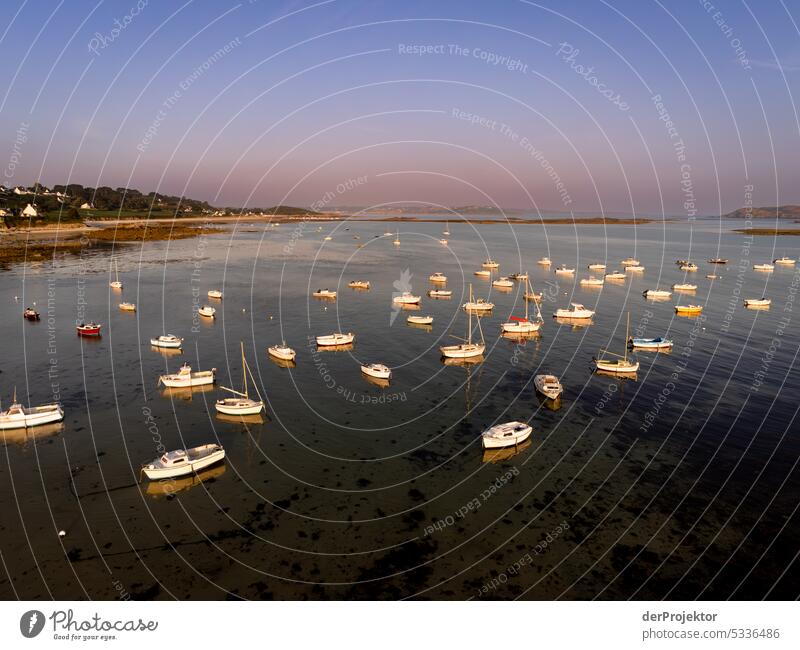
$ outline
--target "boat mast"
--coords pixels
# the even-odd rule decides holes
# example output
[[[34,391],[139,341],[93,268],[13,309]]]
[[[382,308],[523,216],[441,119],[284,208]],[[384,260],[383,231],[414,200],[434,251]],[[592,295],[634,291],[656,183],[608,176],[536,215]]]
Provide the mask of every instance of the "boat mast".
[[[246,399],[250,399],[249,398],[247,387],[247,371],[245,357],[244,353],[243,342],[240,340],[242,362],[243,378],[243,392]]]
[[[628,348],[627,343],[629,334],[630,312],[628,312],[627,316],[626,329],[626,333],[624,349],[624,361],[627,366],[627,350]]]
[[[469,288],[469,298],[468,303],[471,307],[467,310],[468,312],[468,321],[467,344],[471,346],[472,340],[472,331],[471,324],[472,310],[471,306],[473,299],[472,286],[470,283]]]

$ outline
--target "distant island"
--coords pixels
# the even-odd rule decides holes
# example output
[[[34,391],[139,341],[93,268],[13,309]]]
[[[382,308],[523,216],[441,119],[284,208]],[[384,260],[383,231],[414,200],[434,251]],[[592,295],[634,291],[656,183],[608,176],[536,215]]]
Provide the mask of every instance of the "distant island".
[[[800,218],[800,205],[782,205],[784,206],[749,208],[741,208],[724,215],[723,218],[730,218],[734,219],[739,218],[773,218],[796,219]]]

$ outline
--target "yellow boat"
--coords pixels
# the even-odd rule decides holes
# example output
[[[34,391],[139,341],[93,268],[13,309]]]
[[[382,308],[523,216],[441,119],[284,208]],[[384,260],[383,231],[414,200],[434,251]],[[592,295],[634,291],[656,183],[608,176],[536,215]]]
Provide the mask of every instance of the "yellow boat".
[[[700,305],[676,305],[675,308],[676,313],[682,315],[692,315],[701,313],[704,308]]]

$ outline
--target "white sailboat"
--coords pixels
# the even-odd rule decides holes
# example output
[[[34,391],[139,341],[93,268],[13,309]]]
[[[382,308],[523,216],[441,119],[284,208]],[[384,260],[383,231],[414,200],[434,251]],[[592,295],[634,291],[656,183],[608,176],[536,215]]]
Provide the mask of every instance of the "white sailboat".
[[[243,369],[243,386],[241,391],[237,391],[231,388],[221,386],[222,390],[228,391],[236,396],[225,398],[216,401],[215,407],[218,412],[229,415],[251,415],[259,413],[264,409],[264,404],[258,393],[257,386],[245,358],[243,343],[240,343]],[[259,400],[250,399],[248,391],[248,374],[253,382]]]
[[[597,369],[616,374],[628,374],[637,372],[640,365],[638,361],[631,361],[627,359],[627,342],[629,338],[629,328],[630,314],[628,313],[626,328],[626,343],[623,356],[603,350],[600,351],[618,357],[617,359],[594,358],[593,360]]]
[[[442,232],[443,235],[448,236],[450,235],[449,226],[449,222],[446,221],[446,225],[445,228]]]
[[[116,259],[114,257],[113,262],[115,273],[115,280],[109,283],[110,287],[117,289],[123,289],[123,283],[119,280],[118,273],[118,267]]]
[[[529,320],[529,301],[524,299],[525,307],[525,318],[510,316],[511,322],[506,322],[501,325],[501,330],[503,333],[520,334],[527,334],[537,332],[540,328],[543,322],[538,302],[534,301],[537,312],[537,318],[533,321]],[[534,292],[529,281],[526,283],[531,294]]]
[[[440,347],[441,354],[446,358],[457,359],[463,359],[477,357],[481,356],[485,350],[485,345],[482,330],[480,324],[480,318],[478,318],[478,327],[480,334],[480,343],[473,343],[472,338],[472,310],[468,308],[468,321],[467,336],[466,340],[462,339],[462,343],[455,345]],[[470,284],[470,291],[469,298],[472,303],[472,287]]]
[[[393,243],[395,246],[399,246],[401,243],[399,236],[399,228],[397,231],[396,238]]]

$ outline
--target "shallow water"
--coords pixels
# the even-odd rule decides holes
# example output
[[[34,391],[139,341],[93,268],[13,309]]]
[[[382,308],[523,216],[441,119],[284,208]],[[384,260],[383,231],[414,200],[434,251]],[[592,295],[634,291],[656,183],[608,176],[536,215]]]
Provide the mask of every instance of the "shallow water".
[[[450,222],[449,246],[439,244],[441,223],[401,224],[399,248],[392,245],[396,223],[286,224],[273,228],[248,224],[197,239],[119,246],[115,252],[124,291],[111,291],[107,250],[0,272],[0,301],[7,307],[0,325],[0,395],[36,404],[59,399],[67,410],[64,426],[33,435],[7,434],[0,471],[2,517],[0,596],[23,598],[220,598],[794,598],[799,571],[793,560],[800,538],[798,524],[797,325],[795,298],[800,269],[779,267],[771,274],[753,272],[752,263],[798,253],[798,238],[745,237],[729,231],[742,222],[705,221],[631,226],[471,225]],[[222,390],[166,393],[156,385],[158,376],[188,361],[195,369],[218,369],[218,385],[241,385],[240,340],[268,407],[261,421],[223,420],[212,408]],[[169,449],[216,441],[225,446],[226,464],[170,487],[139,481],[139,465],[156,456],[159,442]],[[500,322],[523,313],[522,286],[503,294],[472,274],[491,255],[503,274],[528,269],[535,290],[545,292],[541,336],[522,342],[499,337]],[[471,282],[475,294],[497,303],[493,314],[480,320],[488,351],[480,365],[443,365],[437,347],[465,334],[464,300]],[[672,354],[637,352],[641,367],[635,380],[593,374],[591,360],[601,347],[622,354],[628,312],[633,334],[673,338]],[[483,455],[479,435],[487,426],[510,419],[531,419],[533,440],[517,450]],[[590,262],[605,261],[612,272],[630,254],[648,268],[621,283],[588,290],[577,285]],[[424,299],[419,312],[393,309],[394,291],[426,292],[434,270],[446,273],[452,300]],[[535,395],[532,376],[541,372],[557,373],[566,388],[558,410]],[[598,310],[591,326],[574,327],[554,321],[553,310],[572,302]],[[318,352],[309,337],[338,330],[357,333],[351,350]],[[643,299],[642,291],[684,281],[699,284],[697,292],[657,303]],[[358,369],[363,362],[384,362],[395,370],[388,389],[367,382]],[[183,354],[166,356],[150,347],[149,338],[163,332],[184,337]],[[266,347],[282,340],[298,350],[296,367],[282,367],[267,358]],[[78,339],[75,318],[96,319],[105,325],[100,340]],[[703,304],[699,320],[674,316],[674,304]],[[772,297],[768,312],[743,309],[742,297]],[[316,301],[309,294],[320,287],[339,288],[338,301]],[[434,315],[430,329],[406,325],[407,314]],[[213,323],[192,315],[195,304],[217,306]],[[695,260],[701,271],[685,274],[673,263],[678,257]],[[19,312],[35,302],[42,321],[26,323]],[[574,279],[553,274],[561,262],[577,268]],[[346,288],[350,279],[370,280],[369,292]],[[136,314],[117,310],[121,299],[137,303]],[[224,301],[205,298],[212,287],[224,290]],[[716,255],[731,259],[725,267],[704,263]],[[554,261],[550,270],[534,263],[545,254]],[[720,279],[705,279],[715,267]]]

